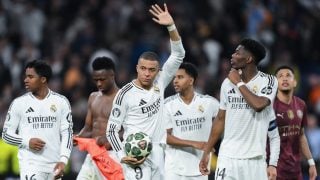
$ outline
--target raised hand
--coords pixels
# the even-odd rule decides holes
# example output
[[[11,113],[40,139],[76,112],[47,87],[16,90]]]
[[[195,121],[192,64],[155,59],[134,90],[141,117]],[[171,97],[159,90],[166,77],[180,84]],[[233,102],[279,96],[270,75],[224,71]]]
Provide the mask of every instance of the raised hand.
[[[174,21],[172,17],[168,11],[167,5],[165,3],[164,6],[164,11],[159,5],[155,4],[154,5],[153,4],[149,10],[149,11],[154,17],[153,16],[152,20],[161,25],[169,26],[170,25],[174,24]]]

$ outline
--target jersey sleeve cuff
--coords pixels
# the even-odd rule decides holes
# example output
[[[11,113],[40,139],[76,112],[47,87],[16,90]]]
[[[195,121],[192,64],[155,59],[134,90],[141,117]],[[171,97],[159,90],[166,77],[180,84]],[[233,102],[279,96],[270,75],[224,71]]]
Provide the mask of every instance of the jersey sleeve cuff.
[[[21,142],[20,148],[29,149],[29,142],[31,138],[29,137],[27,138],[22,138],[22,144]]]
[[[126,157],[126,156],[123,150],[119,150],[121,151],[116,152],[116,154],[120,162],[121,162],[122,158],[125,157]]]
[[[271,161],[269,162],[269,166],[272,166],[277,167],[277,162]]]
[[[66,166],[68,162],[68,157],[64,156],[61,156],[60,158],[60,162],[63,162]]]

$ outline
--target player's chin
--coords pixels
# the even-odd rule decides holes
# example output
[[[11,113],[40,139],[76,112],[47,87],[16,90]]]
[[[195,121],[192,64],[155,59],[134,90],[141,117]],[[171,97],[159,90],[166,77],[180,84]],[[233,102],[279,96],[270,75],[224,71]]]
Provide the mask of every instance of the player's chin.
[[[181,91],[182,90],[178,87],[174,87],[176,93],[180,93]]]

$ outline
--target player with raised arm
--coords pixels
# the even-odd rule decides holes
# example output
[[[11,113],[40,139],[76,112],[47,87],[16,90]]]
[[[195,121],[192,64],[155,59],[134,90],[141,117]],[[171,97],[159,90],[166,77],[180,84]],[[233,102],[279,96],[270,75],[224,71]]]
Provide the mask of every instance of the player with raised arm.
[[[264,73],[258,70],[257,65],[265,56],[266,52],[264,47],[257,41],[250,39],[243,39],[238,46],[232,55],[231,62],[232,67],[227,77],[222,84],[220,96],[220,108],[217,116],[214,121],[207,147],[200,162],[199,166],[201,173],[205,175],[209,173],[207,166],[209,159],[209,153],[220,137],[224,130],[224,136],[219,150],[217,166],[215,176],[216,180],[225,179],[223,180],[234,179],[256,180],[258,178],[262,180],[268,179],[267,175],[266,152],[266,143],[269,124],[275,120],[275,116],[272,105],[277,92],[277,81],[274,76]],[[274,131],[278,130],[275,127]]]
[[[25,70],[25,80],[24,78],[25,87],[29,92],[15,99],[10,106],[7,115],[2,136],[5,142],[19,147],[18,155],[20,170],[20,178],[28,180],[35,179],[40,180],[57,179],[62,177],[72,149],[72,123],[71,108],[69,102],[64,96],[52,91],[48,87],[48,83],[52,75],[52,71],[49,65],[43,61],[35,60],[27,63]]]
[[[177,180],[182,179],[203,180],[208,179],[208,176],[202,176],[197,168],[209,137],[212,125],[212,121],[217,114],[219,107],[219,102],[214,98],[210,96],[200,94],[195,91],[194,87],[198,74],[196,67],[190,63],[182,63],[175,76],[173,81],[173,85],[177,94],[176,94],[165,99],[164,118],[167,122],[166,124],[167,132],[167,143],[168,145],[165,152],[165,173],[166,171],[165,179],[172,179]]]
[[[274,104],[274,108],[276,115],[276,120],[278,125],[281,142],[280,151],[280,155],[277,170],[277,179],[282,180],[291,179],[302,180],[303,178],[301,170],[301,154],[308,159],[309,167],[309,179],[312,180],[316,179],[317,173],[314,161],[308,145],[307,139],[305,135],[304,128],[307,124],[307,108],[305,102],[301,99],[294,95],[294,90],[297,84],[297,82],[295,78],[294,71],[291,67],[287,66],[282,66],[277,68],[275,74],[278,80],[278,90],[276,98]],[[270,154],[272,155],[272,151]]]
[[[116,152],[123,165],[125,175],[125,179],[159,180],[164,178],[164,152],[162,143],[165,143],[165,128],[163,116],[164,96],[164,90],[171,81],[183,60],[185,53],[180,36],[175,26],[173,19],[168,11],[166,3],[163,10],[159,5],[156,4],[151,6],[150,13],[154,16],[153,20],[159,24],[167,27],[170,36],[171,52],[170,56],[164,64],[161,71],[158,56],[152,52],[145,52],[140,55],[136,68],[137,72],[137,78],[123,87],[117,94],[114,100],[111,114],[108,122],[107,131],[107,137],[113,148]],[[146,158],[140,160],[126,156],[121,142],[118,135],[121,125],[124,129],[124,140],[129,134],[142,131],[152,138],[152,142],[153,148],[151,154]]]
[[[92,66],[93,71],[92,74],[92,78],[94,81],[98,90],[90,94],[88,101],[88,108],[84,126],[80,132],[74,137],[92,138],[96,139],[96,144],[100,146],[105,146],[112,158],[113,153],[110,143],[107,140],[105,133],[109,116],[111,111],[112,105],[113,100],[115,96],[119,89],[116,84],[115,79],[115,65],[112,59],[105,57],[98,57],[93,61]],[[101,174],[89,154],[88,154],[78,175],[77,179],[102,179]],[[78,143],[75,140],[74,143]]]

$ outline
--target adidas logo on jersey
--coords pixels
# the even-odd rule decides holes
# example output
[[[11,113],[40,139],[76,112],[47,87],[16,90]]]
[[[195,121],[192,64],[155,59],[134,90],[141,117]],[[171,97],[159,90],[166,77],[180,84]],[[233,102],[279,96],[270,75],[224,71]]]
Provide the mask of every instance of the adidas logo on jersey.
[[[146,101],[145,102],[142,98],[139,104],[139,106],[141,106],[147,104]]]
[[[32,107],[29,107],[25,113],[35,112],[34,111]]]
[[[178,110],[174,115],[175,116],[179,116],[183,114]]]
[[[228,93],[229,94],[235,94],[236,93],[233,87]]]

